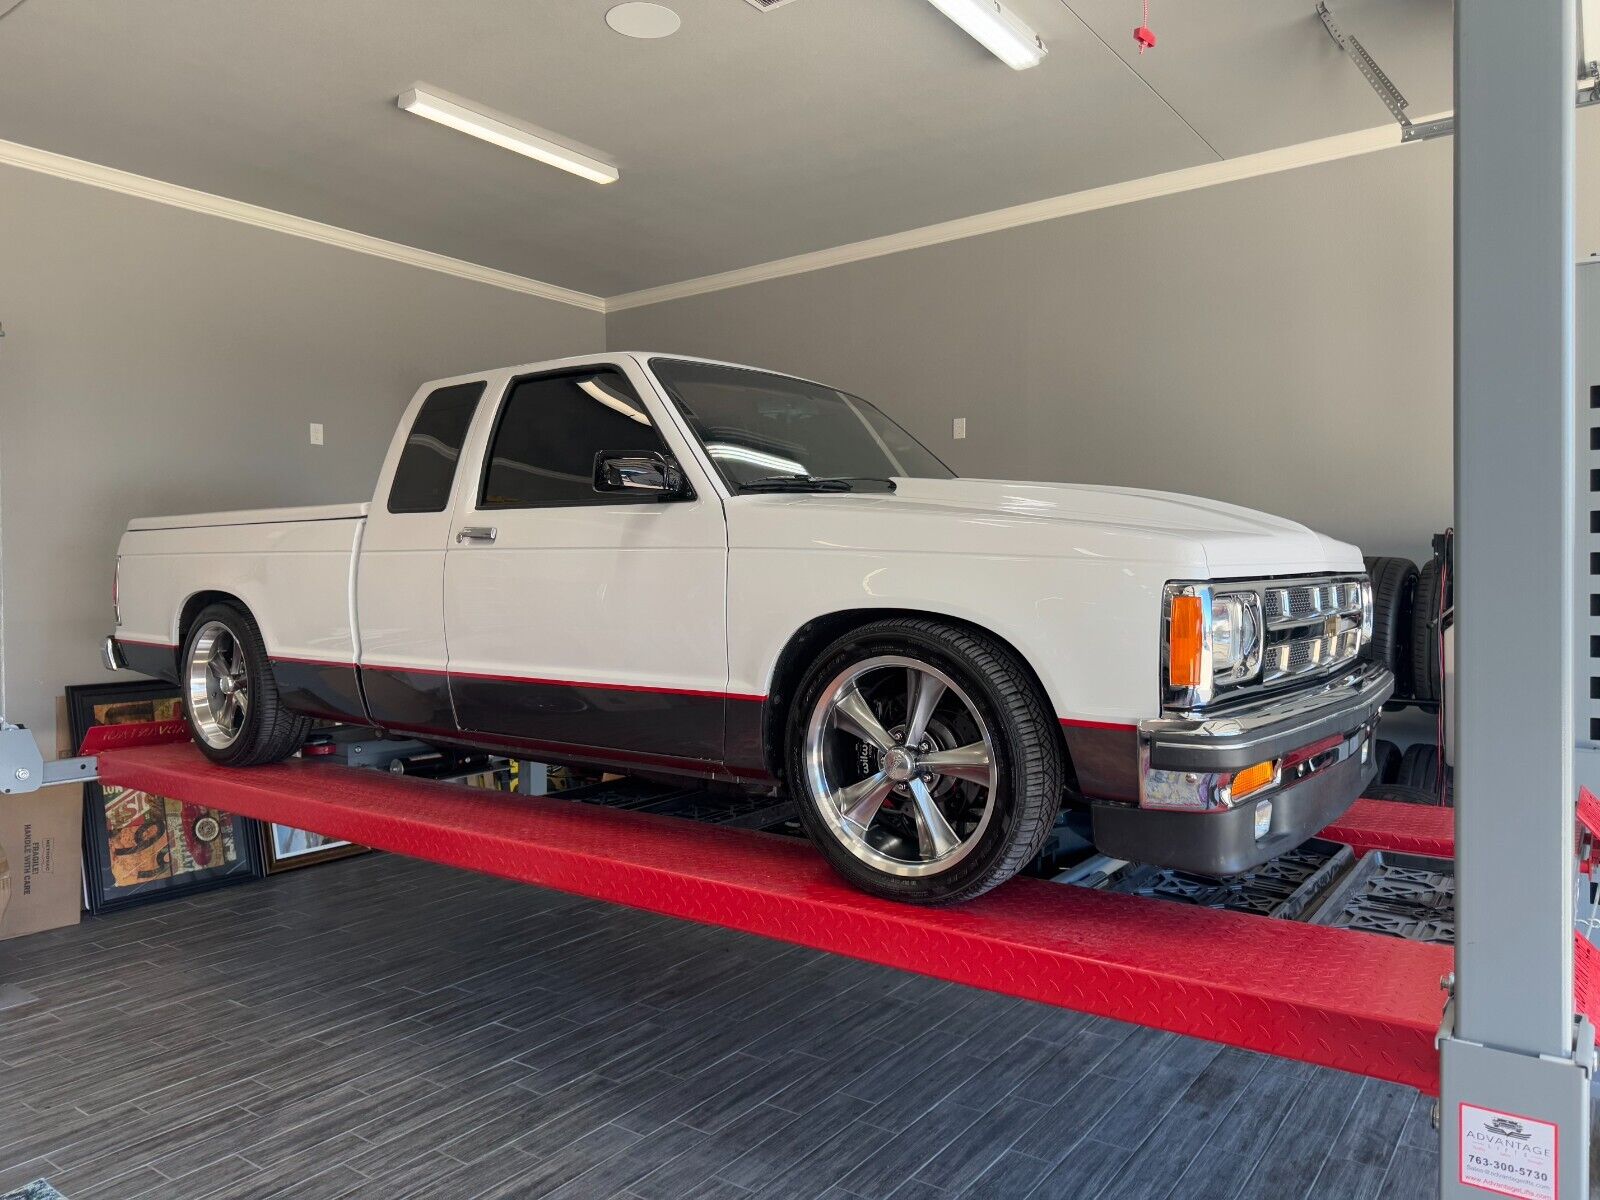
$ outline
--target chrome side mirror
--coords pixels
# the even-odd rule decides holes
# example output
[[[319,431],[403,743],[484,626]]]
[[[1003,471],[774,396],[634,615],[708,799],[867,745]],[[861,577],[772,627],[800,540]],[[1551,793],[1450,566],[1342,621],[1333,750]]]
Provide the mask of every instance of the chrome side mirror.
[[[689,497],[692,493],[680,467],[669,456],[659,452],[635,453],[602,451],[596,455],[593,482],[594,490],[604,493],[653,493],[663,500]]]

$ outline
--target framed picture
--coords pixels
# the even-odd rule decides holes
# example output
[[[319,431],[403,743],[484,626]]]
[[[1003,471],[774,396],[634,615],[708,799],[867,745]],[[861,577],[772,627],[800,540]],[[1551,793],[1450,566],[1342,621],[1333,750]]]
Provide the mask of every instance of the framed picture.
[[[366,852],[366,847],[280,824],[264,824],[261,831],[263,861],[267,873],[273,873],[298,868]]]
[[[91,782],[84,786],[84,881],[89,911],[101,913],[259,877],[262,873],[257,822],[206,806],[187,803],[135,790]],[[171,719],[181,715],[180,691],[169,683],[154,681],[68,687],[66,699],[74,746],[80,745],[88,730],[97,726]]]

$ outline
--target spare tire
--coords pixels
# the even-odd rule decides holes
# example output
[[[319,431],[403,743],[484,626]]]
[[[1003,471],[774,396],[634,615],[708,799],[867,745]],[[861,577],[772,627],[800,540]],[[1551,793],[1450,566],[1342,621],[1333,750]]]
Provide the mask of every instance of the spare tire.
[[[1441,609],[1441,581],[1439,563],[1437,558],[1424,565],[1418,573],[1411,610],[1409,645],[1410,675],[1410,695],[1418,700],[1436,702],[1442,698],[1442,677],[1437,619]]]
[[[1437,795],[1419,788],[1398,784],[1372,784],[1364,792],[1364,798],[1410,804],[1435,806],[1439,803]]]
[[[1407,645],[1411,628],[1413,596],[1418,578],[1418,568],[1408,559],[1397,557],[1369,557],[1364,560],[1373,591],[1373,635],[1362,655],[1362,659],[1387,665],[1395,676],[1397,694],[1408,695],[1410,667]]]
[[[1396,781],[1401,766],[1402,754],[1397,744],[1388,740],[1378,739],[1374,745],[1374,758],[1376,766],[1375,783],[1392,783]]]

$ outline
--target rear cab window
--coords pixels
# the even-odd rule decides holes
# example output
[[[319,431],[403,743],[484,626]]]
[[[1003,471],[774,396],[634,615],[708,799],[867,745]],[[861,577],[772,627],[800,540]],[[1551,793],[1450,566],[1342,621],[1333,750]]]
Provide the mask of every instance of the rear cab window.
[[[461,452],[471,421],[486,387],[484,380],[442,387],[430,394],[421,406],[408,435],[391,485],[387,507],[392,514],[442,513],[448,505]]]

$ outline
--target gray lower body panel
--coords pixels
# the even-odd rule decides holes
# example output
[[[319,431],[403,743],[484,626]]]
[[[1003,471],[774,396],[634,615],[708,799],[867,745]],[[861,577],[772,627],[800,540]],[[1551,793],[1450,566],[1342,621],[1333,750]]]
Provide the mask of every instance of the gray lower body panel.
[[[1094,841],[1101,851],[1113,857],[1154,864],[1200,875],[1225,876],[1249,870],[1303,843],[1342,815],[1360,794],[1375,770],[1375,762],[1363,763],[1357,753],[1330,767],[1261,795],[1272,804],[1271,827],[1261,839],[1255,836],[1256,799],[1248,799],[1233,809],[1205,813],[1148,809],[1097,803],[1092,808]]]

